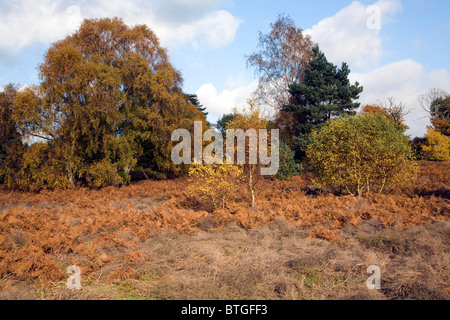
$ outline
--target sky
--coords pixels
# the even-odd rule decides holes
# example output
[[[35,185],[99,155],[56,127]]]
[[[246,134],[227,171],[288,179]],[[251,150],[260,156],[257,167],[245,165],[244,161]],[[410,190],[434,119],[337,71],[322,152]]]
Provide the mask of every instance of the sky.
[[[375,104],[391,97],[398,102],[403,102],[411,112],[405,119],[410,128],[406,133],[413,136],[424,136],[429,120],[419,104],[418,97],[429,89],[436,88],[450,92],[450,62],[448,55],[450,51],[450,0],[361,0],[357,1],[339,0],[279,0],[275,1],[257,0],[80,0],[0,0],[0,91],[8,82],[26,86],[39,84],[38,67],[51,44],[76,30],[84,18],[120,17],[129,25],[146,24],[153,30],[169,53],[171,63],[182,73],[184,79],[183,90],[187,93],[196,93],[209,113],[208,120],[214,122],[224,114],[245,106],[252,93],[256,88],[258,79],[253,68],[247,68],[246,57],[257,50],[259,32],[269,33],[271,23],[275,22],[279,14],[286,14],[317,43],[330,61],[339,66],[346,61],[352,71],[349,77],[352,82],[358,81],[365,88],[358,101],[362,104]]]

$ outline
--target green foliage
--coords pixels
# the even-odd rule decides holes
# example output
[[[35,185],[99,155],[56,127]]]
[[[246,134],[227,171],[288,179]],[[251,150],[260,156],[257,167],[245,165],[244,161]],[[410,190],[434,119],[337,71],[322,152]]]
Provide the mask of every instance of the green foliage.
[[[145,169],[141,167],[138,167],[134,170],[137,172],[141,172],[146,178],[147,179],[162,180],[166,180],[167,178],[167,176],[163,173],[158,172],[151,170],[153,169],[147,168]]]
[[[410,143],[412,149],[416,160],[426,160],[426,156],[424,151],[423,150],[423,146],[426,142],[426,138],[420,137],[415,137]]]
[[[287,180],[291,178],[300,174],[302,170],[302,165],[295,160],[295,154],[288,145],[281,141],[280,143],[279,158],[279,170],[276,176],[279,180]]]
[[[13,85],[9,83],[0,94],[0,183],[4,182],[5,175],[10,168],[14,159],[22,147],[21,134],[17,131],[14,119],[13,118],[14,109],[13,105],[15,97],[17,94],[17,88]]]
[[[440,97],[434,100],[431,104],[430,109],[431,121],[435,129],[435,130],[448,137],[450,137],[450,94],[445,97]]]
[[[230,114],[226,114],[221,117],[217,122],[217,129],[224,135],[228,127],[228,124],[234,120],[236,116],[236,115],[232,113]]]
[[[352,116],[328,121],[320,130],[312,132],[312,142],[307,149],[307,155],[310,166],[317,177],[315,184],[319,187],[327,187],[344,188],[350,193],[360,195],[364,192],[374,190],[381,192],[387,187],[403,184],[413,179],[417,171],[412,152],[406,138],[388,118],[375,114],[363,114],[358,116]]]
[[[186,101],[190,103],[197,107],[198,110],[206,117],[208,114],[208,112],[206,112],[206,107],[203,106],[200,102],[198,98],[197,94],[186,94]]]
[[[343,63],[340,69],[326,59],[324,53],[320,51],[318,46],[313,48],[313,58],[310,60],[305,72],[303,82],[297,83],[293,83],[289,86],[291,95],[291,101],[289,105],[285,106],[282,110],[292,115],[296,127],[292,133],[296,147],[296,156],[300,159],[304,159],[306,148],[311,141],[310,134],[313,130],[318,129],[327,121],[338,116],[354,114],[356,109],[360,107],[358,103],[352,101],[358,98],[363,89],[357,82],[351,86],[348,76],[350,71],[346,63]]]

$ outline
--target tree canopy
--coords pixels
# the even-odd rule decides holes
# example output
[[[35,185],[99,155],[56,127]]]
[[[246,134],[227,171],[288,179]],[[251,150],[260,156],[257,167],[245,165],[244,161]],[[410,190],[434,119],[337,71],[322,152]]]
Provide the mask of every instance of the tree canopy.
[[[18,163],[17,158],[21,156],[24,148],[22,141],[22,137],[20,133],[17,129],[16,124],[13,118],[14,112],[14,101],[18,91],[18,89],[14,84],[9,84],[4,88],[3,92],[0,92],[0,183],[2,183],[9,179],[12,173],[18,169]]]
[[[170,64],[166,50],[161,47],[155,34],[145,25],[129,27],[120,18],[108,19],[89,19],[84,21],[78,31],[51,46],[39,68],[41,84],[28,88],[17,94],[14,104],[14,118],[24,137],[30,139],[39,139],[44,145],[36,156],[40,156],[44,149],[49,148],[48,155],[54,162],[51,173],[64,178],[62,184],[70,187],[78,178],[95,186],[123,183],[129,180],[131,171],[136,168],[167,172],[180,170],[170,161],[171,143],[171,132],[180,127],[192,129],[194,120],[206,122],[204,114],[186,98],[181,88],[182,80],[181,73]],[[38,152],[36,147],[28,151]]]
[[[295,23],[289,16],[279,15],[277,21],[269,26],[272,28],[268,34],[259,33],[259,41],[258,45],[259,51],[253,53],[247,57],[247,65],[255,68],[255,72],[259,77],[259,84],[254,96],[259,105],[267,105],[278,111],[282,106],[288,102],[289,98],[288,85],[294,82],[301,82],[308,62],[312,55],[313,42],[309,36],[303,34],[303,30],[296,27]]]
[[[445,97],[440,97],[435,99],[431,104],[430,108],[431,122],[435,129],[437,131],[450,138],[450,95],[446,95]]]
[[[200,102],[198,98],[197,94],[185,94],[187,102],[192,104],[197,107],[198,110],[202,112],[205,117],[209,114],[208,113],[206,110],[206,106],[205,108]]]
[[[217,130],[218,130],[224,135],[228,127],[228,125],[231,121],[235,119],[236,115],[235,113],[232,113],[228,114],[224,114],[217,122]]]
[[[316,175],[315,184],[320,187],[327,187],[342,188],[352,194],[361,195],[366,192],[374,191],[381,192],[387,187],[401,185],[413,179],[418,171],[413,159],[413,154],[406,137],[395,125],[390,119],[378,114],[364,113],[360,115],[329,120],[319,131],[314,130],[311,136],[312,140],[307,149],[308,161],[311,169]]]
[[[422,150],[426,159],[433,161],[446,161],[450,160],[450,138],[438,131],[428,126],[428,130],[425,136],[425,138],[422,144]]]
[[[402,102],[397,103],[394,98],[388,98],[387,100],[381,101],[380,106],[376,105],[367,105],[363,106],[362,111],[364,113],[371,113],[381,115],[387,118],[400,130],[404,132],[409,128],[405,123],[405,116],[410,113],[410,110],[407,110],[405,104]]]
[[[333,118],[341,116],[354,114],[361,104],[353,101],[359,98],[359,94],[363,91],[363,88],[358,82],[351,84],[348,78],[350,71],[345,61],[339,69],[332,63],[328,61],[324,53],[320,51],[319,46],[313,47],[313,55],[306,68],[304,77],[302,82],[295,82],[289,85],[289,91],[291,95],[290,103],[284,106],[282,111],[290,115],[294,124],[291,128],[293,137],[294,145],[297,157],[301,159],[305,156],[305,149],[310,141],[309,135],[313,129],[317,129],[327,121]]]

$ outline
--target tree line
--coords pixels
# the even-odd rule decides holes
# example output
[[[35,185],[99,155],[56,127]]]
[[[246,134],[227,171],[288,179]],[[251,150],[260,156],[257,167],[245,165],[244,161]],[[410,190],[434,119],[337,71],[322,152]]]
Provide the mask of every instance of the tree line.
[[[135,179],[163,179],[180,172],[188,172],[190,167],[173,165],[170,157],[173,146],[171,135],[175,129],[184,128],[193,132],[194,121],[202,121],[204,128],[209,128],[206,109],[195,94],[184,93],[182,89],[182,74],[170,64],[166,49],[162,48],[156,35],[145,25],[129,27],[119,18],[109,19],[86,19],[76,32],[51,45],[39,67],[40,84],[22,89],[13,84],[8,84],[0,95],[0,182],[11,188],[36,191],[46,188],[71,188],[78,185],[97,187],[126,184]],[[386,159],[379,159],[378,167],[391,168],[401,165],[406,173],[413,158],[412,150],[421,157],[436,160],[449,160],[449,95],[442,93],[422,100],[432,119],[432,126],[424,139],[408,142],[404,120],[407,110],[403,104],[390,99],[379,105],[363,106],[362,114],[357,112],[361,106],[357,101],[364,88],[358,83],[351,84],[348,78],[350,70],[345,62],[339,67],[328,61],[324,53],[288,16],[280,15],[268,34],[259,34],[259,51],[246,57],[248,66],[254,68],[259,78],[259,85],[251,103],[250,111],[224,115],[217,123],[217,130],[223,131],[241,125],[280,129],[281,138],[279,179],[286,179],[301,172],[302,168],[314,171],[322,184],[346,188],[351,192],[361,193],[362,189],[382,188],[390,182],[385,177],[395,177],[395,181],[402,180],[400,172],[369,172],[370,158],[363,153],[377,152]],[[237,177],[239,173],[255,181],[252,167],[244,167],[230,172],[217,169],[219,180],[228,176]],[[335,159],[333,154],[322,153],[333,149],[337,156],[336,161],[345,156],[354,161],[345,168],[330,160],[326,162],[320,159]],[[270,119],[262,117],[260,110],[256,106],[270,106],[275,114]],[[361,173],[354,177],[347,170],[351,167],[355,173],[354,159],[360,161],[358,168]],[[337,179],[337,175],[349,175],[353,177],[346,182]],[[248,184],[250,192],[254,193],[253,182]],[[216,185],[208,168],[211,185]],[[337,149],[330,148],[330,143],[341,147]],[[397,154],[381,150],[397,150]]]

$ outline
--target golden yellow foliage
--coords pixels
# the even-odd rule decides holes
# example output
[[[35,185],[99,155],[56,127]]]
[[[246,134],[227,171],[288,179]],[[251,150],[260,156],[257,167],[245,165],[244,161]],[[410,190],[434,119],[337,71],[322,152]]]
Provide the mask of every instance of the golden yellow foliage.
[[[268,117],[264,112],[260,106],[258,106],[254,100],[248,100],[248,109],[244,108],[242,113],[235,112],[234,117],[231,121],[227,123],[227,128],[237,130],[241,129],[245,131],[253,129],[256,133],[257,142],[259,139],[259,130],[264,129],[268,129],[269,124]],[[258,181],[259,176],[258,170],[261,166],[259,160],[257,164],[250,164],[250,154],[253,153],[258,152],[258,146],[250,144],[250,140],[248,137],[244,139],[246,143],[245,150],[245,163],[243,167],[243,172],[246,177],[246,181],[251,195],[251,201],[252,207],[255,203],[255,185]],[[268,138],[267,145],[270,150],[270,138]]]
[[[105,159],[95,163],[90,166],[86,169],[86,178],[88,186],[99,188],[108,186],[113,185],[119,185],[124,182],[122,177],[117,173],[117,168],[108,160]]]
[[[189,171],[189,193],[200,201],[214,209],[219,208],[224,208],[227,200],[240,190],[240,186],[243,180],[243,169],[237,165],[208,165],[202,164],[200,165],[192,165]]]
[[[428,160],[437,161],[446,161],[450,160],[450,138],[435,130],[429,127],[426,136],[425,134],[426,141],[422,148],[425,153]]]
[[[46,143],[38,142],[27,148],[24,152],[20,160],[20,169],[12,173],[6,177],[5,182],[8,187],[24,190],[37,191],[48,188],[49,189],[64,189],[69,187],[70,182],[66,175],[63,174],[65,170],[64,163],[57,161],[51,151],[50,147]]]
[[[162,48],[157,37],[151,29],[144,25],[128,26],[120,19],[85,19],[77,31],[52,45],[47,52],[39,69],[40,84],[17,92],[11,88],[0,96],[0,107],[8,112],[0,112],[0,124],[8,125],[7,136],[0,131],[0,140],[6,140],[11,145],[14,140],[32,143],[39,141],[47,146],[40,145],[27,151],[28,159],[17,156],[11,157],[11,152],[0,146],[0,161],[8,156],[8,166],[0,164],[0,181],[7,181],[9,187],[33,190],[49,188],[67,188],[87,182],[88,186],[98,187],[130,181],[132,172],[138,169],[155,171],[162,175],[187,169],[173,163],[170,156],[173,144],[170,138],[173,131],[179,128],[192,129],[196,120],[206,123],[206,118],[195,106],[187,102],[181,88],[182,80],[181,73],[171,65],[166,49]],[[18,140],[12,129],[17,129],[21,136]],[[18,180],[16,176],[17,171],[23,171]],[[16,155],[22,146],[17,144]]]

